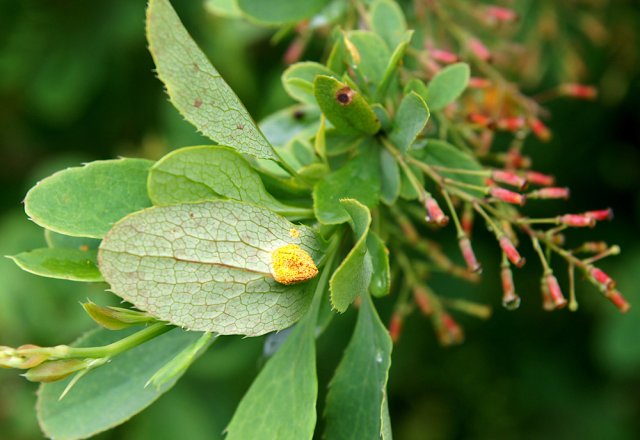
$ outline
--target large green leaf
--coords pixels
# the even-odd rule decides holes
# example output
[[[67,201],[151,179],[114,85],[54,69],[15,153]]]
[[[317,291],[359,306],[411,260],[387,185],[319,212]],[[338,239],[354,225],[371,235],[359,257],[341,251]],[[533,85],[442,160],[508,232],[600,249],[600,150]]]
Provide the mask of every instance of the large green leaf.
[[[330,281],[330,297],[333,308],[339,312],[343,313],[359,294],[368,293],[373,271],[372,260],[367,248],[367,237],[371,221],[371,215],[369,209],[356,200],[352,199],[342,199],[341,204],[349,216],[356,242],[352,249],[335,271]]]
[[[278,111],[268,116],[260,122],[260,128],[270,142],[277,147],[283,147],[295,137],[311,137],[318,131],[320,111],[316,106],[304,105],[295,105]]]
[[[179,329],[175,329],[152,340],[114,357],[110,362],[88,373],[78,381],[63,399],[58,399],[71,379],[42,385],[38,394],[37,411],[40,424],[47,437],[63,440],[84,439],[123,423],[155,401],[158,397],[171,388],[179,376],[157,388],[144,386],[153,374],[200,337],[200,333],[183,331]],[[74,345],[81,346],[97,346],[109,344],[131,334],[137,329],[128,329],[120,331],[100,330],[91,332],[77,341]]]
[[[306,61],[293,64],[286,69],[282,76],[282,82],[285,89],[290,96],[298,101],[308,104],[316,104],[316,100],[314,94],[313,83],[317,75],[333,76],[335,74],[329,69],[320,63]]]
[[[465,170],[478,171],[484,170],[482,166],[475,158],[446,142],[438,140],[430,139],[424,148],[411,150],[411,155],[429,165]],[[457,173],[448,171],[438,171],[442,176],[457,180],[468,184],[480,186],[484,185],[484,178],[479,175]],[[477,196],[482,194],[478,191],[466,188],[461,188],[461,190]]]
[[[318,312],[324,291],[317,291],[312,304],[306,316],[300,321],[254,381],[240,403],[227,429],[228,433],[226,440],[244,440],[249,439],[272,440],[310,440],[313,436],[316,420],[317,383],[315,341]],[[318,284],[322,286],[330,273],[330,267],[325,267]]]
[[[286,207],[267,192],[258,174],[240,154],[229,148],[217,146],[200,146],[184,148],[171,152],[156,163],[150,170],[148,183],[149,195],[154,205],[167,205],[221,199],[227,199],[247,202],[266,207],[276,211],[287,211]]]
[[[45,230],[44,234],[47,245],[51,248],[61,248],[85,250],[90,249],[97,249],[100,243],[99,239],[84,237],[73,237],[57,233],[50,230]]]
[[[430,115],[424,99],[414,92],[410,92],[402,100],[395,116],[392,129],[389,134],[389,138],[402,153],[406,152],[425,127]]]
[[[385,74],[391,56],[391,52],[384,40],[374,32],[361,30],[357,30],[348,32],[348,39],[355,47],[360,58],[356,60],[352,58],[352,64],[363,77],[370,90],[374,90],[376,85],[380,84]]]
[[[404,34],[407,29],[406,21],[401,8],[394,0],[376,0],[371,7],[370,13],[371,25],[372,29],[385,41],[389,50],[393,49],[401,43]]]
[[[285,245],[295,244],[308,253],[316,263],[320,259],[324,246],[314,231],[304,226],[294,225],[268,209],[234,201],[218,201],[151,208],[129,216],[117,224],[102,241],[99,253],[99,268],[114,292],[137,307],[159,318],[192,330],[210,331],[222,334],[242,334],[254,336],[288,327],[300,319],[306,311],[311,300],[307,283],[284,285],[274,281],[272,273],[272,252]]]
[[[96,265],[96,250],[86,250],[62,248],[42,248],[26,252],[10,257],[19,267],[26,271],[45,277],[92,282],[102,281],[102,276]]]
[[[442,109],[457,99],[467,87],[469,81],[470,73],[469,66],[465,63],[457,63],[446,67],[434,76],[434,78],[430,81],[428,86],[426,100],[429,107],[432,111],[437,111]]]
[[[310,17],[319,11],[324,5],[328,3],[328,0],[306,0],[302,1],[280,0],[237,0],[237,4],[242,11],[250,17],[262,23],[269,24],[282,24],[296,22]]]
[[[360,291],[361,305],[355,330],[342,359],[329,386],[325,411],[326,424],[325,438],[333,440],[370,439],[391,439],[386,398],[386,389],[391,359],[392,344],[388,333],[377,314],[371,299],[366,291]]]
[[[393,156],[387,149],[380,149],[380,163],[381,199],[386,205],[393,205],[399,196],[401,187],[401,176],[399,164]]]
[[[147,12],[147,37],[158,75],[165,85],[171,101],[184,117],[206,136],[220,144],[232,147],[243,153],[262,158],[278,160],[276,154],[239,99],[202,52],[186,30],[168,0],[150,0]]]
[[[324,114],[336,129],[349,133],[361,133],[373,135],[379,131],[380,127],[380,122],[374,112],[361,94],[347,85],[330,76],[318,75],[314,81],[314,93],[319,106]]]
[[[337,224],[349,221],[350,217],[340,202],[341,199],[348,198],[355,199],[369,207],[373,207],[378,203],[380,192],[380,181],[378,159],[378,153],[373,143],[367,143],[363,148],[360,154],[336,171],[328,175],[314,186],[313,194],[315,215],[322,224]]]
[[[34,222],[43,227],[65,235],[74,236],[100,238],[104,236],[114,223],[131,213],[152,205],[147,194],[146,182],[149,169],[154,162],[141,159],[121,159],[92,162],[82,167],[67,168],[41,181],[28,192],[25,201],[25,211]]]
[[[369,231],[367,239],[367,250],[371,258],[372,266],[372,275],[369,292],[376,297],[384,296],[390,293],[391,281],[389,258],[389,252],[383,240],[373,231]]]

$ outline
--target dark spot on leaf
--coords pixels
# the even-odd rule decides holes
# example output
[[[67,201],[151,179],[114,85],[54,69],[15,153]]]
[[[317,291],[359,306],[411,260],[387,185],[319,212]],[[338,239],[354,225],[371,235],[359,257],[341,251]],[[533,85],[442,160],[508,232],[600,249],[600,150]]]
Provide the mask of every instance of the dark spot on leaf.
[[[196,98],[193,105],[194,105],[195,108],[200,108],[200,107],[202,104],[202,100],[200,98]]]
[[[345,106],[351,103],[354,95],[355,93],[352,89],[346,86],[342,88],[336,93],[336,100],[337,100],[339,104]]]
[[[243,130],[244,129],[244,125],[243,124],[239,124],[235,127],[239,130]]]
[[[194,216],[193,212],[189,212],[189,216],[190,218],[194,218]]]
[[[293,117],[296,120],[300,120],[304,118],[305,114],[306,113],[302,110],[299,109],[295,111],[294,110]]]
[[[193,67],[195,71],[199,71],[200,69],[199,70],[199,65],[197,63],[193,63]]]

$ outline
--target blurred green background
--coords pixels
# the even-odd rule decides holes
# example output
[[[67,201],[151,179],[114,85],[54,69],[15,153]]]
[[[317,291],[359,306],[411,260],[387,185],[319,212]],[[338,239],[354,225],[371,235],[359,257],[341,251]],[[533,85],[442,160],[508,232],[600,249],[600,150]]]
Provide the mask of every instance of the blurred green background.
[[[539,212],[578,212],[612,206],[617,219],[572,238],[601,238],[624,246],[622,255],[601,265],[618,280],[618,285],[634,306],[623,317],[589,285],[579,282],[579,312],[542,312],[538,290],[539,268],[529,265],[515,276],[524,305],[514,313],[501,309],[496,245],[488,235],[479,234],[475,242],[485,266],[484,282],[474,287],[436,278],[432,286],[440,293],[482,301],[494,306],[494,317],[487,323],[461,317],[468,339],[462,346],[443,350],[436,343],[428,321],[412,315],[394,352],[389,392],[395,439],[632,439],[640,437],[640,133],[640,6],[635,1],[613,1],[569,2],[569,8],[595,7],[611,37],[602,45],[581,44],[587,82],[602,86],[602,97],[595,102],[563,100],[550,104],[554,140],[546,145],[531,141],[526,147],[538,169],[556,175],[560,183],[572,186],[571,201],[545,205]],[[158,158],[172,148],[205,143],[169,104],[155,75],[144,37],[144,1],[114,0],[97,4],[80,0],[22,1],[0,0],[0,253],[9,255],[45,244],[40,229],[26,219],[20,201],[37,180],[67,166],[121,155]],[[263,339],[227,338],[205,354],[171,392],[126,424],[98,437],[125,439],[217,439],[241,397],[263,363]],[[199,0],[173,2],[191,32],[257,120],[290,102],[279,84],[283,54],[290,39],[274,46],[268,41],[274,32],[212,15]],[[68,343],[93,325],[77,302],[89,298],[104,305],[115,300],[103,287],[39,278],[19,270],[10,260],[0,260],[0,345]],[[13,371],[0,371],[0,440],[41,439],[34,410],[36,385],[28,383]],[[353,327],[353,311],[340,318],[319,341],[319,370],[322,394]],[[541,90],[558,82],[557,53],[542,46],[543,74],[529,91]],[[393,299],[379,302],[382,319],[387,319]],[[321,52],[313,46],[304,58],[312,58]],[[520,36],[535,45],[535,32]]]

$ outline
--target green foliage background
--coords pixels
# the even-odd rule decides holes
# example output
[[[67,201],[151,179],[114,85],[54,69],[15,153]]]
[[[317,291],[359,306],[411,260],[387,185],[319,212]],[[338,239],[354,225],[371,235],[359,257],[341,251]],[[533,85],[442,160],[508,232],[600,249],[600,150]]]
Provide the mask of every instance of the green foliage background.
[[[554,139],[550,144],[529,143],[527,150],[539,170],[555,174],[560,182],[573,188],[569,203],[546,204],[543,210],[575,212],[612,206],[617,220],[598,227],[597,235],[623,246],[623,255],[603,264],[632,303],[632,311],[623,317],[586,284],[579,291],[580,311],[549,313],[541,311],[535,267],[523,269],[518,285],[524,306],[514,313],[499,308],[498,257],[492,237],[477,235],[478,256],[487,262],[482,284],[470,287],[447,279],[435,280],[432,287],[486,302],[495,307],[494,317],[486,323],[462,318],[468,341],[458,348],[438,348],[428,322],[417,316],[410,318],[394,351],[389,386],[390,409],[396,439],[515,438],[633,439],[640,430],[640,239],[640,62],[637,49],[640,45],[640,8],[633,1],[611,0],[605,14],[614,38],[609,45],[582,54],[589,69],[588,82],[605,86],[598,102],[560,101],[552,104]],[[3,0],[0,5],[0,250],[6,256],[45,244],[39,229],[27,221],[19,203],[35,181],[65,166],[122,155],[157,159],[172,148],[203,143],[169,103],[155,74],[144,36],[144,1],[116,0],[96,4],[79,0],[60,0],[48,2]],[[264,339],[225,338],[195,364],[173,390],[132,421],[98,438],[130,439],[219,439],[239,400],[262,365]],[[290,102],[279,81],[287,42],[271,46],[270,32],[239,21],[223,20],[207,13],[201,1],[174,1],[174,5],[197,40],[257,120]],[[94,326],[77,303],[88,297],[103,304],[114,297],[85,284],[40,278],[22,271],[7,259],[0,261],[0,345],[67,343]],[[0,371],[0,439],[40,439],[33,408],[35,387],[11,371]],[[318,348],[320,387],[326,387],[356,320],[352,310],[320,339]],[[543,60],[550,67],[539,89],[555,84],[554,65],[560,55],[548,49]],[[304,58],[312,59],[321,55],[320,42],[313,42]],[[379,301],[382,320],[387,320],[392,298]]]

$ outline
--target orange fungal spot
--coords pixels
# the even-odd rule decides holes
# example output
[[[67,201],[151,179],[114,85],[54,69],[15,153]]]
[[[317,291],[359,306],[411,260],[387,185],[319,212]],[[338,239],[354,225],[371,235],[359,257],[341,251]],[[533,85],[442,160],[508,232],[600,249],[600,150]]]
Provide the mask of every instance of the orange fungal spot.
[[[312,258],[305,250],[294,244],[288,244],[275,249],[272,253],[272,258],[271,269],[274,279],[279,283],[287,285],[294,284],[312,279],[318,274],[318,270]]]

